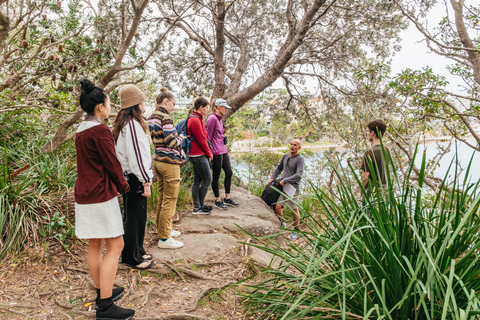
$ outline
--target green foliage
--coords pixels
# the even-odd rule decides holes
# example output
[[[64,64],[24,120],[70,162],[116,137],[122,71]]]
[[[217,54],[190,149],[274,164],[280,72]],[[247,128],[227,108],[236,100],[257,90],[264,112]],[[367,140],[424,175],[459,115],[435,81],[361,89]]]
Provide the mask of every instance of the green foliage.
[[[262,193],[263,189],[270,177],[274,169],[278,164],[282,156],[282,154],[275,153],[267,149],[263,149],[258,153],[250,153],[242,154],[237,157],[237,160],[245,164],[247,167],[248,172],[245,174],[238,174],[242,176],[247,176],[246,187],[253,193],[258,196]]]
[[[3,147],[0,147],[2,159],[0,163],[0,229],[1,241],[0,258],[9,253],[18,253],[25,243],[27,237],[36,238],[37,231],[43,236],[53,236],[63,242],[65,239],[74,235],[74,226],[63,228],[63,224],[67,222],[64,217],[52,203],[50,196],[55,197],[58,191],[64,191],[74,186],[77,174],[73,164],[75,153],[70,150],[68,144],[55,152],[46,154],[41,152],[39,145],[45,137],[41,135],[35,140],[34,136],[38,130],[42,130],[42,125],[37,125],[33,129],[13,124],[5,128],[3,132],[8,140],[4,140]],[[52,220],[47,216],[40,217],[38,212],[48,212],[53,215]],[[44,225],[47,217],[49,221],[44,229],[38,230],[39,226]],[[10,116],[3,114],[3,118]]]
[[[39,230],[39,234],[44,237],[48,236],[59,239],[62,243],[69,238],[74,237],[75,233],[75,229],[68,221],[65,216],[61,215],[57,212],[51,217],[46,215],[41,217],[45,222],[44,228]],[[67,245],[63,244],[66,249],[68,249]]]
[[[302,209],[303,226],[300,243],[289,243],[284,247],[271,240],[262,239],[266,245],[252,245],[275,255],[278,265],[271,264],[264,272],[267,278],[256,285],[249,286],[252,292],[245,295],[246,306],[261,319],[279,316],[283,319],[324,318],[343,319],[347,318],[406,319],[474,319],[479,313],[480,267],[477,253],[480,247],[480,239],[478,235],[480,206],[479,184],[466,185],[468,178],[463,181],[464,186],[454,185],[451,191],[443,191],[431,196],[424,196],[424,183],[426,160],[424,153],[418,185],[410,181],[412,162],[407,177],[399,179],[393,161],[389,159],[392,171],[388,177],[390,186],[385,190],[376,190],[363,206],[357,202],[358,189],[365,191],[354,169],[336,171],[337,177],[341,182],[335,192],[311,187],[315,190],[319,213],[307,216]],[[351,171],[357,182],[352,184],[345,171]]]

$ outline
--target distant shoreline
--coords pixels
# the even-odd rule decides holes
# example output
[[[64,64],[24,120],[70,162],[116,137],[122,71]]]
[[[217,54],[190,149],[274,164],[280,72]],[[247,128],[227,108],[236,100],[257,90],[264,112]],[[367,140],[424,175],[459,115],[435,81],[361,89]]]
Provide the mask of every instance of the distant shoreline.
[[[278,153],[282,153],[288,147],[287,145],[280,147],[273,147],[257,146],[258,140],[254,139],[247,139],[238,142],[239,146],[233,146],[229,153],[234,154],[239,154],[246,153],[257,152],[264,149]],[[315,152],[330,150],[332,148],[338,151],[343,151],[348,149],[343,145],[335,144],[331,144],[309,143],[301,148]],[[452,140],[455,137],[449,136],[442,136],[440,137],[432,137],[423,139],[419,139],[419,142],[428,144],[438,142],[444,142]]]

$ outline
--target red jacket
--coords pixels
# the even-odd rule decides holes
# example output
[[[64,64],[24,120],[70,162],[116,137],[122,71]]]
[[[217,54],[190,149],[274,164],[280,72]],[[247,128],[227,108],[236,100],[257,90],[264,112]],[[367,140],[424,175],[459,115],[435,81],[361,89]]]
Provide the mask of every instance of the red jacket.
[[[75,186],[75,202],[79,204],[88,204],[105,202],[115,197],[120,193],[124,194],[129,191],[129,186],[126,180],[119,162],[116,155],[113,137],[109,128],[105,124],[100,124],[76,134],[75,142],[77,154],[77,166],[78,174]]]
[[[203,121],[203,117],[199,112],[192,113],[198,117],[193,116],[189,118],[187,126],[187,134],[194,137],[194,141],[192,141],[190,152],[190,155],[206,155],[208,159],[213,157],[212,153],[207,143],[207,133]]]

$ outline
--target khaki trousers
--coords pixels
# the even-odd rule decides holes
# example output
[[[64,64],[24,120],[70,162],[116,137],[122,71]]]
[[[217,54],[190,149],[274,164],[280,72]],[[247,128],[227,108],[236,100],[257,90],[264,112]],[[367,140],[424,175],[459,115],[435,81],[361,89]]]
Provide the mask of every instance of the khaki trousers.
[[[176,206],[180,184],[180,166],[178,165],[162,162],[154,161],[154,167],[158,181],[159,196],[156,214],[156,222],[159,239],[168,239],[172,230],[172,219],[175,214]]]

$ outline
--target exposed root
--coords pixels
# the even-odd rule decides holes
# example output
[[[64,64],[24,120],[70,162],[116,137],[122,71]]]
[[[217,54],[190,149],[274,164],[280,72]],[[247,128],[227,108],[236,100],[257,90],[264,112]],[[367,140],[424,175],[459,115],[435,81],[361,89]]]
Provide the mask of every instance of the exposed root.
[[[64,269],[71,271],[78,272],[86,274],[89,274],[89,272],[90,271],[77,268],[71,267],[67,267]]]
[[[195,319],[204,320],[209,319],[204,317],[186,313],[178,313],[176,314],[172,314],[164,316],[158,317],[144,317],[140,318],[136,317],[135,319],[140,320],[188,320]]]
[[[192,299],[192,303],[191,307],[183,311],[186,312],[186,313],[195,311],[197,309],[199,300],[209,291],[213,289],[214,289],[218,290],[233,284],[236,282],[232,281],[219,286],[212,286],[208,287],[205,289],[198,295]]]
[[[177,269],[190,276],[194,278],[205,280],[213,280],[215,281],[219,279],[217,279],[205,276],[192,270],[183,267],[177,266],[173,266]],[[173,263],[169,261],[166,263],[167,267],[169,263],[173,265]],[[182,278],[183,280],[183,277]]]
[[[168,261],[163,264],[165,265],[171,270],[175,272],[181,279],[181,280],[185,282],[185,278],[183,276],[177,269],[177,268],[172,262]]]
[[[61,302],[56,298],[58,297],[55,297],[55,303],[59,306],[63,308],[70,309],[74,308],[74,306],[72,305],[68,305]]]
[[[209,262],[194,262],[193,264],[198,267],[207,266],[211,266],[219,264],[227,264],[230,262],[218,261],[213,261]],[[239,262],[241,261],[236,261]]]
[[[71,316],[64,312],[60,310],[58,310],[58,312],[66,317],[67,319],[72,320],[74,319],[71,317]]]
[[[4,310],[12,313],[21,315],[28,318],[28,319],[31,318],[31,315],[18,311],[8,308],[0,307],[0,310]]]
[[[222,267],[224,268],[220,268],[211,272],[212,274],[216,274],[215,275],[231,269],[230,267]]]
[[[95,312],[83,311],[75,310],[76,315],[77,314],[82,315],[85,317],[90,318],[94,318],[96,317],[96,313]]]
[[[137,309],[142,309],[148,302],[150,294],[154,288],[153,286],[152,286],[145,295],[145,296],[142,303],[141,307]]]
[[[26,308],[35,308],[34,306],[19,304],[0,304],[0,307],[8,308],[9,307]]]

